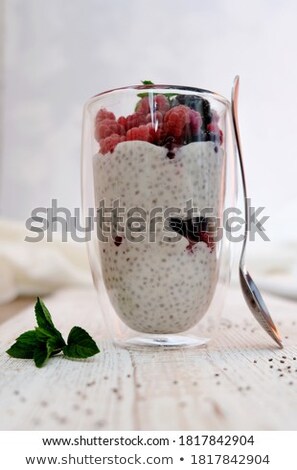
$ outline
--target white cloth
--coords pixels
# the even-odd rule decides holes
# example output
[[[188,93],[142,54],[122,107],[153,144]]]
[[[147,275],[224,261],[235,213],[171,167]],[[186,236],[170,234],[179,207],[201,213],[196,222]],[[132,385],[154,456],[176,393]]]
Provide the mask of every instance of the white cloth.
[[[247,245],[246,260],[246,265],[249,272],[259,289],[288,299],[297,300],[297,241],[275,241],[273,242],[251,243]],[[233,268],[233,274],[232,278],[234,283],[238,283],[238,265],[241,246],[237,246],[237,254]]]
[[[52,238],[56,241],[50,242],[42,241],[34,243],[25,241],[26,235],[33,236],[26,229],[24,224],[5,220],[0,220],[0,304],[10,301],[20,295],[43,295],[48,294],[60,288],[74,286],[91,286],[92,282],[88,263],[86,243],[63,242],[59,240],[59,234],[54,234]]]
[[[250,257],[247,253],[247,266],[258,287],[264,291],[290,299],[297,300],[297,241],[283,241],[263,243],[254,249]]]

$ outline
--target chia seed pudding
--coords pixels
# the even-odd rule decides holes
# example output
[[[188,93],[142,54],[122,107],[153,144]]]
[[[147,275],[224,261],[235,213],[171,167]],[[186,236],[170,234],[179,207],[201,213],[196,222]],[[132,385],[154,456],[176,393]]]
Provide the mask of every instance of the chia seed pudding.
[[[98,240],[103,278],[110,300],[117,314],[130,328],[139,332],[154,334],[166,334],[183,332],[196,325],[206,312],[212,300],[217,282],[219,263],[216,245],[209,234],[205,237],[207,229],[200,226],[199,237],[191,236],[183,230],[188,221],[181,216],[180,223],[175,226],[170,220],[176,222],[177,218],[169,219],[169,225],[157,223],[154,232],[156,241],[151,241],[149,224],[140,241],[131,241],[123,232],[118,232],[115,237],[109,236],[107,241]],[[156,143],[144,127],[152,131],[148,124],[139,124],[137,129],[146,132],[145,137],[135,131],[134,138],[129,139],[129,133],[122,118],[115,120],[104,111],[104,119],[115,122],[113,129],[119,132],[106,136],[96,128],[100,149],[93,157],[93,167],[96,209],[104,199],[105,207],[112,207],[117,199],[120,207],[124,209],[122,223],[123,227],[129,222],[127,212],[131,208],[140,207],[148,217],[153,208],[160,207],[163,213],[170,208],[177,208],[183,211],[188,201],[198,209],[211,208],[216,216],[220,215],[224,176],[224,153],[220,142],[221,136],[218,129],[216,134],[208,127],[203,113],[197,126],[200,138],[192,138],[181,142],[176,127],[171,132],[173,140],[163,135],[161,143]],[[163,121],[166,125],[166,114],[168,110],[163,112]],[[209,137],[201,139],[202,131]],[[187,108],[178,104],[175,108]],[[217,138],[211,138],[213,133]],[[123,132],[119,126],[123,126]]]

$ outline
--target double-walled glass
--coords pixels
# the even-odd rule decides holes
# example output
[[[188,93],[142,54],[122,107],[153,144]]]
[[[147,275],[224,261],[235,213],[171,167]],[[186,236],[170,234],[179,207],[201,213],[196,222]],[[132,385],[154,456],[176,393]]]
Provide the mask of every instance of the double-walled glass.
[[[201,89],[173,86],[146,85],[122,88],[99,94],[88,101],[84,109],[82,160],[82,185],[84,217],[92,216],[95,222],[88,245],[90,264],[102,311],[111,336],[119,345],[133,347],[156,346],[170,347],[195,346],[206,344],[216,331],[230,275],[230,242],[224,226],[226,209],[234,205],[236,192],[235,153],[229,102],[222,96]]]

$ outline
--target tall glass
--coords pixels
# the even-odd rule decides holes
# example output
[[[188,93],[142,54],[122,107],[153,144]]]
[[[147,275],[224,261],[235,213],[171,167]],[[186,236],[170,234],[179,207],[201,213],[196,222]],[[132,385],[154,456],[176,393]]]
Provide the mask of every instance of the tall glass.
[[[84,216],[94,215],[95,222],[88,244],[89,260],[102,312],[112,338],[120,345],[130,347],[159,346],[167,347],[198,346],[206,344],[215,334],[230,276],[230,243],[224,225],[226,208],[234,206],[236,194],[235,150],[229,103],[224,97],[209,91],[188,87],[157,85],[145,85],[117,89],[102,93],[90,99],[85,105],[82,150],[82,188]]]

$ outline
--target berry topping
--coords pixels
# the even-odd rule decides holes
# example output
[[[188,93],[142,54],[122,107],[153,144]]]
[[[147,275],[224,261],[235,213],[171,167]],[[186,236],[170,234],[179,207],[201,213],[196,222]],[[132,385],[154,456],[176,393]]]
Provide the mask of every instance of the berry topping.
[[[138,127],[135,127],[131,129],[127,132],[126,139],[127,141],[134,140],[138,140],[145,141],[153,143],[155,139],[155,132],[153,128],[149,124],[147,125],[142,125]]]
[[[121,136],[117,134],[113,134],[101,140],[100,141],[100,152],[104,155],[109,152],[113,152],[117,144],[118,144],[125,141],[126,140],[124,136]]]
[[[186,106],[180,105],[170,109],[165,115],[164,118],[164,129],[166,134],[173,137],[178,141],[183,137],[186,129],[186,126],[190,124],[190,109]]]
[[[166,135],[163,124],[158,124],[157,130],[155,131],[156,137],[156,144],[162,146],[166,137]]]
[[[195,95],[177,95],[177,96],[174,101],[177,104],[175,105],[182,104],[200,113],[201,116],[203,120],[203,122],[205,126],[210,123],[212,119],[212,115],[209,101],[199,96]]]
[[[138,127],[147,123],[146,118],[147,112],[145,115],[137,112],[131,115],[128,115],[126,119],[126,129],[127,131],[135,127]]]
[[[215,133],[219,133],[219,128],[217,124],[218,123],[213,122],[213,123],[207,125],[207,131]]]
[[[135,110],[138,113],[143,114],[147,115],[146,114],[150,113],[150,107],[149,98],[147,97],[143,97],[137,104]]]
[[[158,111],[164,114],[170,109],[170,104],[168,99],[165,95],[159,94],[157,95],[152,97],[151,99],[147,96],[141,99],[137,104],[135,110],[137,113],[144,114],[148,114],[152,111],[154,112]]]
[[[152,123],[154,126],[156,123],[157,127],[163,122],[163,115],[161,112],[157,111],[156,112],[152,114],[150,113],[146,115],[146,122],[148,123]]]
[[[214,142],[216,154],[219,146],[223,144],[223,133],[219,126],[219,115],[215,110],[211,109],[209,101],[197,95],[176,95],[150,94],[140,94],[141,98],[136,105],[135,112],[127,116],[120,116],[117,120],[113,113],[104,108],[98,111],[95,121],[95,138],[100,143],[101,153],[112,152],[117,144],[124,141],[139,140],[144,141],[167,148],[167,156],[170,160],[175,157],[176,150],[179,146],[188,144],[192,142]]]
[[[120,116],[117,121],[120,125],[122,125],[125,130],[126,128],[126,117],[122,116]]]
[[[108,119],[115,120],[115,115],[111,112],[104,108],[103,108],[99,110],[96,116],[96,122],[101,121],[105,119]]]
[[[123,126],[115,121],[116,120],[109,119],[105,119],[103,120],[98,122],[95,129],[95,137],[97,141],[101,141],[100,140],[110,136],[113,134],[123,135],[125,134],[125,130]]]
[[[155,96],[155,110],[160,112],[163,114],[165,114],[170,108],[170,104],[168,99],[165,95],[159,94]]]

